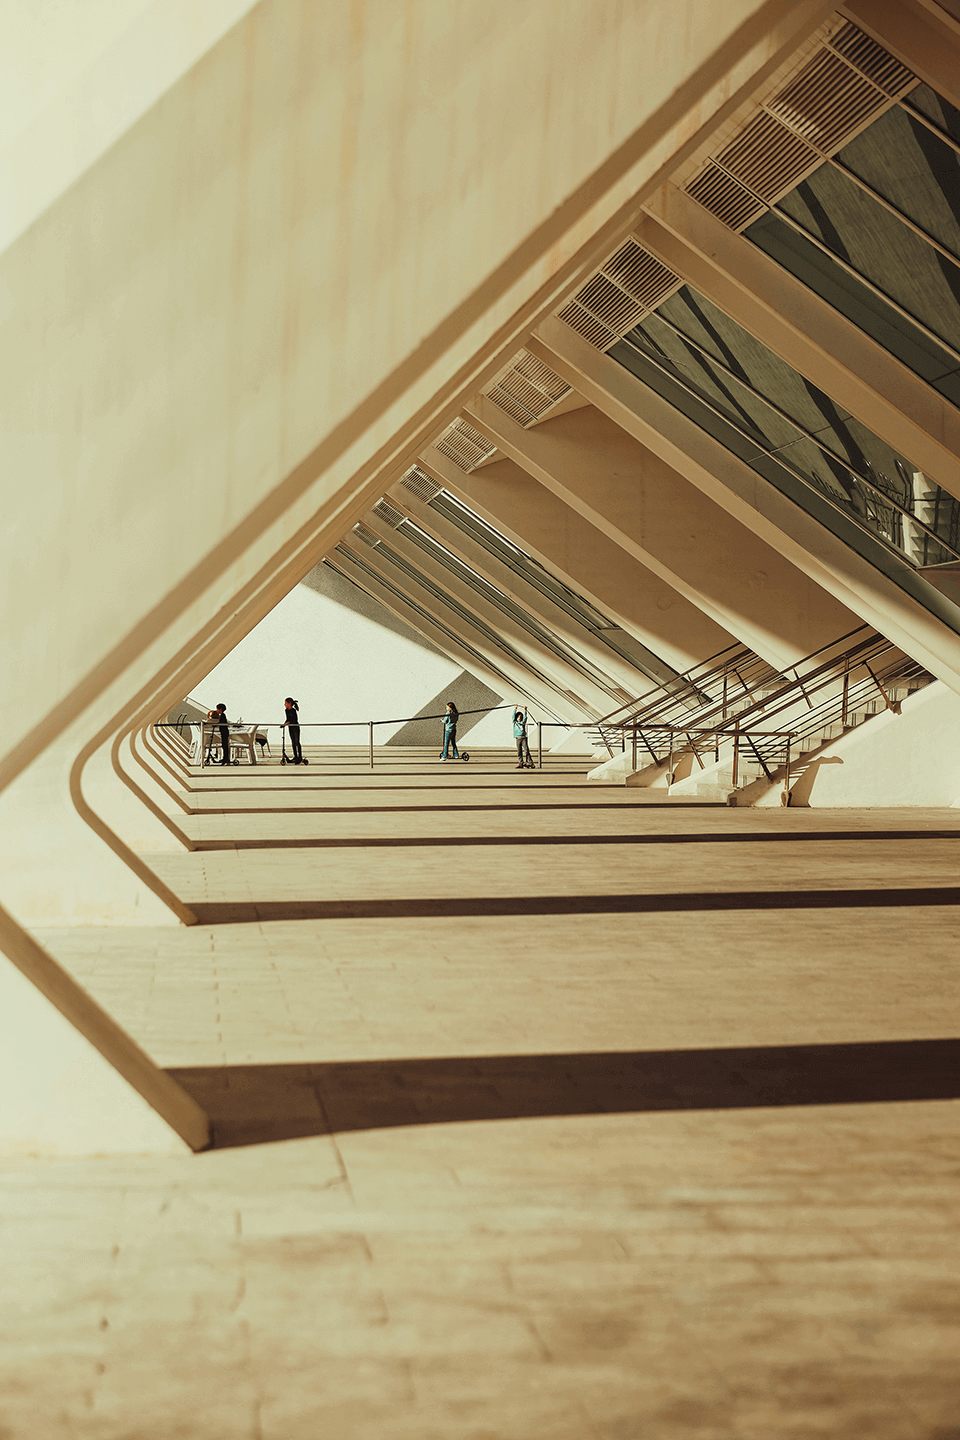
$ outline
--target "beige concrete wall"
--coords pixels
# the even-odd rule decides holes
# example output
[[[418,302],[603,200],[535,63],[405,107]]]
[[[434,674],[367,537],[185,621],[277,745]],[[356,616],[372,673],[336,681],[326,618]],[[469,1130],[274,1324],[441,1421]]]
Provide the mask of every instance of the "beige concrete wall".
[[[465,474],[433,447],[423,453],[420,462],[459,498],[562,579],[609,612],[632,635],[680,672],[731,644],[732,636],[677,590],[535,478],[517,462],[505,458]]]
[[[587,406],[525,431],[484,396],[466,408],[471,420],[539,481],[621,545],[717,623],[777,668],[783,668],[856,627],[857,619],[843,605],[594,406]]]
[[[290,594],[201,681],[195,690],[211,707],[223,699],[232,717],[276,723],[283,720],[283,697],[291,693],[300,701],[300,712],[307,727],[300,738],[307,744],[366,744],[367,730],[347,726],[310,730],[308,721],[329,726],[336,721],[395,719],[393,723],[376,727],[376,744],[387,744],[403,727],[396,721],[417,715],[423,706],[462,677],[462,667],[324,566],[319,567]],[[275,757],[280,755],[280,730],[271,727],[267,732]],[[506,728],[501,724],[490,732],[497,735]]]
[[[3,561],[19,606],[16,625],[4,628],[4,656],[41,715],[94,698],[108,676],[145,663],[144,648],[166,629],[168,650],[197,631],[181,623],[192,600],[210,614],[323,506],[330,515],[361,488],[363,468],[440,389],[603,220],[722,97],[737,59],[771,48],[770,25],[791,8],[728,0],[706,10],[694,3],[608,5],[605,0],[533,0],[484,6],[440,0],[324,5],[276,0],[257,6],[4,254],[0,274],[8,297],[0,382],[8,465],[21,481],[12,498]],[[8,745],[28,729],[19,696],[5,701],[2,729]],[[765,21],[720,49],[762,7]],[[412,64],[434,84],[411,85]],[[679,88],[696,72],[697,95]]]
[[[543,312],[598,259],[681,146],[695,141],[761,68],[774,66],[828,8],[814,0],[722,0],[707,9],[693,0],[611,4],[606,0],[417,0],[401,6],[394,0],[262,0],[102,153],[88,148],[57,198],[33,195],[37,217],[0,258],[0,430],[7,487],[0,559],[12,601],[0,635],[0,666],[16,680],[0,696],[0,788],[19,775],[64,806],[63,870],[83,875],[91,915],[102,892],[89,834],[70,851],[66,785],[78,802],[82,763],[127,726],[166,712],[300,580]],[[147,871],[100,825],[98,832],[128,869],[125,889],[111,849],[101,846],[103,919],[133,915]],[[35,982],[52,962],[0,914],[2,946]],[[69,1014],[104,1054],[117,1055],[123,1036],[96,1029],[80,1005]],[[51,784],[26,767],[56,744]],[[45,807],[34,837],[37,850],[52,813]],[[147,1063],[142,1094],[160,1082]]]
[[[34,0],[28,5],[9,0],[2,8],[3,84],[0,88],[0,189],[5,199],[0,215],[0,250],[5,248],[94,163],[253,6],[256,0],[93,0]]]

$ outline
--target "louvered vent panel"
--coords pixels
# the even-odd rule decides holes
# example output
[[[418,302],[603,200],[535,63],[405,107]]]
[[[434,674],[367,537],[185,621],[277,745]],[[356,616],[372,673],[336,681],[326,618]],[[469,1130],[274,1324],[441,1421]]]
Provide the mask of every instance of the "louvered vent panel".
[[[904,93],[916,80],[910,71],[850,21],[843,24],[739,132],[686,186],[687,192],[732,229],[743,230],[788,191],[889,106],[890,97]]]
[[[488,397],[518,423],[525,426],[536,422],[572,389],[567,382],[527,352],[521,351],[509,368],[501,374],[487,392]]]
[[[734,230],[742,230],[765,211],[766,206],[749,193],[745,188],[710,161],[700,173],[686,188],[689,194],[724,223]]]
[[[577,298],[582,305],[615,332],[632,328],[644,307],[601,272],[593,278],[578,294]]]
[[[890,96],[900,96],[916,83],[916,76],[904,65],[851,22],[847,22],[829,40],[830,47],[843,55],[859,70]]]
[[[448,457],[462,470],[469,471],[494,451],[496,446],[465,422],[458,420],[436,443],[436,448]]]
[[[677,289],[681,282],[678,276],[635,241],[630,240],[614,254],[604,267],[604,273],[612,277],[647,311],[652,310]]]
[[[576,330],[597,348],[605,351],[619,339],[617,333],[598,320],[576,302],[570,302],[559,314],[559,318]]]
[[[390,526],[396,529],[404,522],[405,518],[404,514],[386,499],[382,498],[373,508],[373,513]]]
[[[418,466],[414,466],[401,479],[402,486],[409,490],[421,500],[428,503],[443,489]]]
[[[572,388],[567,382],[528,352],[524,350],[515,365],[516,371],[534,384],[555,403],[565,397]]]
[[[353,527],[353,532],[357,539],[374,549],[377,546],[381,543],[379,538],[375,535],[360,522]]]
[[[564,309],[559,312],[559,317],[601,350],[607,350],[682,285],[681,279],[631,238],[624,243]]]
[[[718,163],[769,204],[778,196],[795,185],[801,177],[820,163],[818,152],[771,115],[762,111],[744,130],[739,137],[716,157]]]
[[[823,51],[801,71],[797,78],[769,103],[769,109],[795,131],[809,140],[822,152],[832,152],[886,104],[884,94],[831,51]]]
[[[542,392],[525,380],[514,371],[510,371],[488,392],[489,396],[496,404],[521,425],[525,425],[539,418],[550,406],[552,402]]]

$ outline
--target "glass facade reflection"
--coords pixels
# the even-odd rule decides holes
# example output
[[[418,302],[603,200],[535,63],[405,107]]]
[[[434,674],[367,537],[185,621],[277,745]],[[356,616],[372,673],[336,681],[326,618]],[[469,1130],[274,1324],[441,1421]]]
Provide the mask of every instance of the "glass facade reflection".
[[[777,468],[792,472],[862,528],[916,566],[945,563],[960,556],[960,503],[928,480],[918,469],[691,287],[685,286],[633,331],[610,353],[675,404],[684,390],[681,408],[753,466],[773,479]]]
[[[744,235],[951,401],[960,404],[960,113],[922,83],[781,199],[774,208],[746,229]]]

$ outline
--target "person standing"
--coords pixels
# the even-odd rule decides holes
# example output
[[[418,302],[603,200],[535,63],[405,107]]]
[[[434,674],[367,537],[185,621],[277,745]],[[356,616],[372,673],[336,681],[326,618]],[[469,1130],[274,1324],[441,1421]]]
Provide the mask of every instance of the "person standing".
[[[526,729],[526,713],[519,708],[515,708],[513,720],[513,732],[517,747],[518,761],[516,768],[536,768],[532,761]]]
[[[219,729],[221,750],[220,765],[230,765],[230,748],[229,725],[225,703],[219,703],[216,708]]]
[[[454,702],[448,701],[444,718],[443,749],[441,755],[441,761],[446,761],[449,757],[459,761],[460,757],[457,745],[457,729],[459,713]],[[452,746],[452,758],[449,753]]]
[[[303,761],[300,739],[299,704],[293,697],[286,697],[284,702],[285,708],[285,718],[284,725],[288,729],[291,746],[293,763],[300,765]]]

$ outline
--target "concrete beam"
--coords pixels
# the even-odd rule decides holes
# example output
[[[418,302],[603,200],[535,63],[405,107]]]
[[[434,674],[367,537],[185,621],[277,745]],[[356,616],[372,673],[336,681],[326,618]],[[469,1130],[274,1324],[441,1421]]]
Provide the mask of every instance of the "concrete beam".
[[[582,409],[526,431],[519,426],[484,396],[468,407],[469,418],[507,454],[670,583],[719,624],[780,670],[855,626],[849,612],[769,546],[609,416],[595,408]]]
[[[916,0],[848,0],[840,9],[895,55],[926,83],[946,98],[956,107],[960,108],[960,23],[944,11]]]
[[[417,498],[409,489],[398,483],[389,490],[389,498],[422,528],[473,569],[488,579],[560,639],[602,670],[629,693],[637,695],[644,693],[655,682],[603,642],[605,637],[581,622],[569,611],[499,558],[431,504]],[[673,671],[651,652],[651,671],[659,682],[668,679]],[[622,627],[608,615],[602,615],[615,635],[622,632]]]
[[[328,559],[327,563],[433,645],[457,665],[475,675],[497,693],[512,689],[516,685],[512,678],[493,666],[482,656],[468,648],[422,609],[389,585],[367,565],[358,563],[365,558],[342,545]]]
[[[565,377],[610,417],[777,552],[835,600],[838,616],[851,613],[874,627],[955,690],[960,691],[960,636],[931,610],[867,560],[610,357],[599,352],[558,319],[543,323],[528,349]],[[849,623],[837,626],[837,635],[853,627]]]
[[[419,463],[449,490],[560,578],[607,611],[622,627],[680,673],[728,646],[734,638],[665,580],[514,461],[506,458],[466,474],[432,446],[419,456]]]
[[[733,319],[951,494],[960,497],[960,411],[888,352],[742,236],[736,234],[676,187],[668,184],[653,197],[635,233],[639,241]]]
[[[390,546],[416,570],[509,643],[510,647],[538,672],[547,677],[562,691],[574,690],[601,715],[607,713],[623,698],[609,678],[589,677],[534,635],[513,616],[421,548],[400,528],[395,530],[371,512],[364,520],[365,527]]]
[[[547,677],[537,673],[529,662],[492,637],[488,626],[481,628],[477,620],[437,597],[430,587],[417,581],[389,562],[388,557],[348,535],[341,543],[341,549],[349,553],[366,568],[378,572],[388,588],[397,591],[417,608],[422,610],[444,629],[459,637],[492,668],[508,679],[511,685],[535,696],[538,704],[547,706],[562,719],[576,723],[591,720],[608,711],[595,712],[583,701],[564,695]]]

